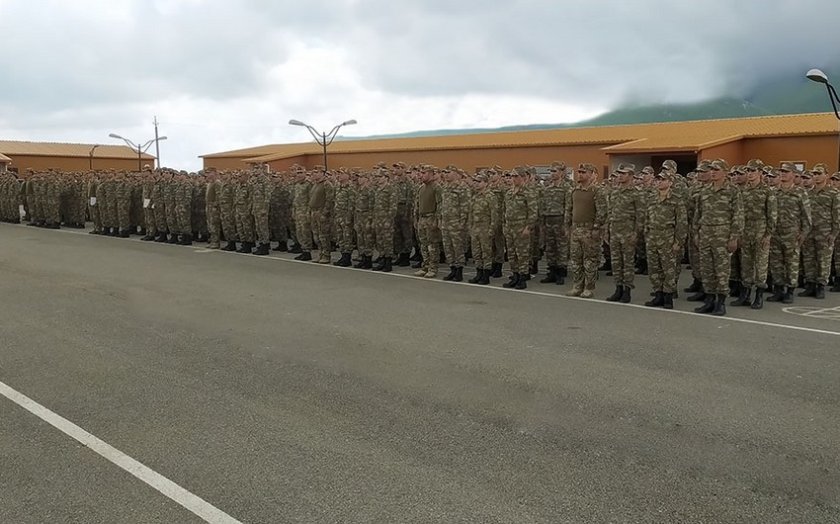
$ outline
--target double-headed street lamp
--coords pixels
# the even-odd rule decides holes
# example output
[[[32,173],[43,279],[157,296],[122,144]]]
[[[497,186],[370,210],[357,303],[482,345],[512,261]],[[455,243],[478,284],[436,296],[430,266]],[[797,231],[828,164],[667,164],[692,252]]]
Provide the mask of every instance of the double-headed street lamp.
[[[141,145],[136,144],[130,140],[114,133],[110,133],[109,137],[122,140],[133,150],[137,152],[138,156],[138,171],[142,169],[142,154],[148,150],[152,144],[155,144],[160,141],[166,140],[167,136],[158,137],[150,140]]]
[[[323,147],[323,155],[324,171],[326,172],[328,167],[327,160],[327,146],[331,144],[335,138],[340,128],[344,126],[358,124],[355,119],[348,120],[337,125],[328,133],[324,132],[319,132],[311,126],[299,120],[293,119],[289,121],[290,125],[306,127],[317,143]]]
[[[840,104],[840,97],[834,87],[829,82],[827,75],[819,69],[811,69],[806,73],[806,77],[810,80],[825,85],[836,117],[840,122],[840,111],[838,111],[838,104]],[[837,169],[840,170],[840,141],[838,144],[838,162]]]

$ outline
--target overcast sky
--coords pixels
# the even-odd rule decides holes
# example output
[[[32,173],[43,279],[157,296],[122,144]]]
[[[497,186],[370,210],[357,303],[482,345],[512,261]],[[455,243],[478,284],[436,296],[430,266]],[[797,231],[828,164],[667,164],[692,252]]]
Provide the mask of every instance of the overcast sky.
[[[306,130],[286,125],[292,117],[325,129],[350,117],[360,121],[345,134],[359,136],[426,129],[492,127],[517,124],[574,122],[631,102],[644,103],[696,101],[721,95],[748,92],[759,78],[834,65],[840,61],[840,0],[505,0],[306,0],[247,1],[225,0],[0,0],[0,139],[111,143],[110,131],[140,142],[152,138],[154,115],[170,140],[161,143],[162,164],[187,169],[200,168],[198,155],[249,146],[308,140]]]

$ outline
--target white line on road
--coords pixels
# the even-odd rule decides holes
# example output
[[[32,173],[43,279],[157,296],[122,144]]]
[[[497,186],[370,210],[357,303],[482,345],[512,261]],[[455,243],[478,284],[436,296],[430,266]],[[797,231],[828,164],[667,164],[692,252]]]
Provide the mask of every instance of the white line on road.
[[[427,279],[407,274],[393,272],[389,273],[373,272],[362,271],[367,274],[375,274],[396,277],[407,278],[417,281],[429,282],[448,285],[461,285],[488,290],[549,297],[559,299],[580,301],[588,303],[616,307],[634,308],[644,311],[651,312],[689,315],[697,319],[716,320],[723,323],[733,322],[814,333],[840,337],[840,332],[814,328],[728,316],[720,317],[675,309],[669,310],[648,307],[638,304],[627,304],[575,297],[571,297],[561,294],[527,290],[517,290],[494,286],[480,286],[467,283],[448,282],[438,279]],[[260,257],[248,254],[242,254],[235,252],[225,252],[214,250],[222,254],[240,255],[256,260],[268,260],[331,268],[335,270],[346,270],[359,271],[352,268],[338,267],[331,264],[316,264],[310,261],[300,261],[279,256],[264,256]],[[193,247],[193,251],[204,253],[205,249]],[[84,231],[67,231],[74,234],[84,234]]]
[[[0,394],[36,416],[84,445],[109,461],[145,483],[207,522],[217,524],[242,524],[239,521],[163,476],[69,421],[0,381]]]

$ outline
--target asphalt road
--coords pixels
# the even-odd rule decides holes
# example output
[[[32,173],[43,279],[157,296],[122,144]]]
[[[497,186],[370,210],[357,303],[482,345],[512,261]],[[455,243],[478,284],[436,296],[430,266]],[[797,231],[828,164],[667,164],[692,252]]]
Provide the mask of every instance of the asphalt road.
[[[265,258],[2,224],[0,228],[0,381],[49,408],[242,522],[525,523],[681,522],[840,523],[840,329],[840,294],[821,302],[801,299],[787,312],[775,304],[760,312],[740,308],[725,319],[684,313],[691,307],[680,300],[675,312],[562,297],[563,286],[531,284],[528,293],[438,281],[292,262],[286,257]],[[195,522],[195,515],[8,400],[0,396],[0,521],[12,523],[75,522]],[[613,290],[606,279],[596,295],[601,299]],[[634,302],[647,299],[643,276]]]

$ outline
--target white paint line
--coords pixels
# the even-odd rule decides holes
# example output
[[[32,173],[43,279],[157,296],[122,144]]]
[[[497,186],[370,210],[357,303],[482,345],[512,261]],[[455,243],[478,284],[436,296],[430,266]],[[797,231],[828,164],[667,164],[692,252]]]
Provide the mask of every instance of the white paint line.
[[[822,334],[840,337],[840,332],[828,330],[727,316],[719,317],[675,309],[652,308],[639,304],[623,304],[619,302],[608,302],[597,299],[586,299],[578,297],[570,297],[563,294],[527,290],[520,290],[505,288],[499,286],[477,285],[464,282],[449,282],[438,279],[428,279],[407,274],[374,272],[352,268],[341,267],[330,264],[320,264],[310,261],[300,261],[275,255],[259,256],[241,253],[219,251],[219,253],[243,256],[253,259],[260,259],[332,268],[336,270],[350,270],[370,274],[377,274],[448,285],[464,285],[474,289],[481,289],[549,297],[557,299],[580,301],[588,303],[616,307],[634,308],[649,312],[688,315],[698,319],[713,320],[721,322],[733,322]],[[68,230],[69,233],[82,234],[81,231]],[[58,232],[65,231],[61,230],[45,230]],[[99,237],[99,235],[90,235],[94,237]]]
[[[81,428],[0,381],[0,394],[47,423],[84,445],[109,461],[132,475],[207,522],[217,524],[240,524],[242,523],[199,497],[183,488]]]

